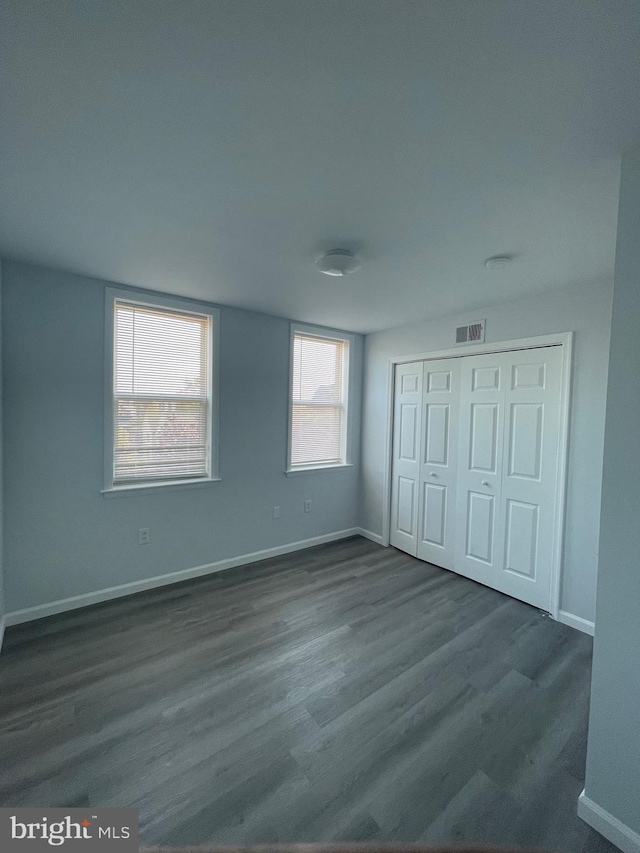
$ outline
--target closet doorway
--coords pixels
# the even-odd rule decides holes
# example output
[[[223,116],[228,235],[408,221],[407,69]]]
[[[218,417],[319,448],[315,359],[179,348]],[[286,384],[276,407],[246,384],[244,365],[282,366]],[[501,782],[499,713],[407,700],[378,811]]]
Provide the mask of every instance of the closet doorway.
[[[424,356],[394,364],[389,543],[414,556],[460,574],[556,615],[558,608],[568,407],[569,335],[568,340],[516,346],[491,352],[457,351]]]

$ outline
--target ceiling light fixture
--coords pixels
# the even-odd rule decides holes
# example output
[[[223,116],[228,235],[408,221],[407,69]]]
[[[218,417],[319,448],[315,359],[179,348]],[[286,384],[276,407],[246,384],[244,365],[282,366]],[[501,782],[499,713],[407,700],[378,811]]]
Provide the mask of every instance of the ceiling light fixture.
[[[344,276],[357,271],[361,265],[359,260],[351,250],[341,249],[334,249],[327,252],[316,261],[316,265],[321,272],[327,275],[334,276]]]
[[[509,255],[497,255],[489,258],[485,261],[485,265],[488,269],[493,270],[497,270],[502,269],[509,265],[513,261],[513,256]]]

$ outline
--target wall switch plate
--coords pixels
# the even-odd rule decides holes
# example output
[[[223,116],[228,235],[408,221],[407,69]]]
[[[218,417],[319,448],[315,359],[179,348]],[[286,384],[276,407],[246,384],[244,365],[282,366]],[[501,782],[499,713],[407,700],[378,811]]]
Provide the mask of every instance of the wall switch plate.
[[[140,528],[138,531],[138,544],[142,545],[149,544],[150,541],[149,528]]]
[[[272,518],[277,520],[280,516],[280,507],[278,506],[274,506],[272,512]]]
[[[312,507],[312,503],[311,499],[308,499],[304,501],[304,512],[307,513],[311,512]]]

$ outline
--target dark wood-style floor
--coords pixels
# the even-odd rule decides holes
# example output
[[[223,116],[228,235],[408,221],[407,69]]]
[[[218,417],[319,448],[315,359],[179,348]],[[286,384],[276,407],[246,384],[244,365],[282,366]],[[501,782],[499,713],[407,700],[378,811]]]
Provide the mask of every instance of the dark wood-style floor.
[[[458,576],[358,537],[236,570],[8,629],[0,662],[0,804],[6,806],[134,806],[140,810],[141,841],[165,845],[283,841],[384,840],[518,844],[570,851],[613,851],[613,847],[576,817],[576,801],[583,785],[591,655],[591,638],[553,621],[532,608]]]

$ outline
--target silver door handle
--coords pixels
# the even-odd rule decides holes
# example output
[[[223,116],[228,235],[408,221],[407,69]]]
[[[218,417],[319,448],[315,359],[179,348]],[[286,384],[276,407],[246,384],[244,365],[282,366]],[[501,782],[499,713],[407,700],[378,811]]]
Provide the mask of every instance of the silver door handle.
[[[430,472],[430,475],[429,476],[433,477],[437,477],[437,473],[435,472]]]
[[[489,487],[490,485],[489,481],[483,480],[481,483],[482,486],[486,486]]]

